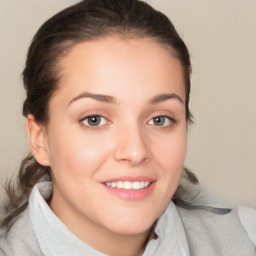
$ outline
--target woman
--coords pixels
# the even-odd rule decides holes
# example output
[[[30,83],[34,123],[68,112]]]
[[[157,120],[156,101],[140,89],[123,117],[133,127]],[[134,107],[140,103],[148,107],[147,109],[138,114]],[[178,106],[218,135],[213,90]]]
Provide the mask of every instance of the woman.
[[[19,175],[18,194],[12,197],[7,207],[10,214],[4,221],[0,243],[2,255],[183,255],[254,255],[254,247],[242,225],[235,210],[225,209],[221,202],[215,201],[196,185],[197,180],[193,174],[183,167],[186,151],[187,126],[192,121],[189,109],[190,77],[191,68],[188,50],[167,17],[153,9],[144,2],[135,0],[85,0],[59,13],[44,23],[35,36],[29,49],[23,80],[27,95],[23,108],[32,153],[22,163]]]

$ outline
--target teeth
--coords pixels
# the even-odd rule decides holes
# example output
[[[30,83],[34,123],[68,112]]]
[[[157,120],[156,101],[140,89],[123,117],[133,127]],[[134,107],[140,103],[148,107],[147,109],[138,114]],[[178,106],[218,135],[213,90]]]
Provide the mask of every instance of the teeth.
[[[122,182],[124,181],[120,181],[116,182],[108,182],[104,184],[106,185],[113,188],[125,189],[129,190],[127,189],[132,189],[136,190],[145,188],[149,186],[150,184],[150,182],[148,181],[138,181],[132,182],[126,181]]]
[[[125,181],[124,183],[123,181],[123,188],[126,189],[132,189],[133,185],[131,182],[129,182]]]
[[[113,188],[117,186],[116,182],[112,182],[111,184],[111,188],[112,186]]]
[[[118,188],[122,189],[123,187],[123,182],[122,181],[118,181],[117,184],[117,188]]]
[[[117,183],[115,182],[110,182],[106,183],[107,186],[115,188],[116,186],[117,188]]]
[[[140,189],[141,188],[140,183],[141,182],[133,182],[132,186],[134,190],[135,189]]]

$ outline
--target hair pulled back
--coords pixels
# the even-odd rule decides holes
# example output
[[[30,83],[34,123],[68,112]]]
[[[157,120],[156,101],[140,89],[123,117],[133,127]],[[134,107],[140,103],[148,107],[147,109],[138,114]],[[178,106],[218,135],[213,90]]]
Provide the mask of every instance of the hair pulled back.
[[[73,46],[83,42],[95,40],[107,36],[117,36],[127,38],[135,37],[140,38],[150,38],[170,48],[171,53],[182,63],[184,71],[186,100],[185,104],[186,110],[186,117],[188,124],[191,120],[191,114],[189,110],[190,79],[191,67],[189,53],[186,46],[167,17],[160,12],[155,10],[145,2],[137,0],[84,0],[79,3],[63,10],[45,22],[40,28],[34,37],[28,51],[25,68],[23,72],[23,81],[26,92],[26,99],[23,105],[23,114],[26,118],[31,113],[37,122],[46,126],[49,119],[49,101],[54,93],[58,88],[58,82],[61,76],[61,71],[59,67],[59,63],[64,56],[69,53]],[[6,205],[7,213],[14,212],[5,221],[5,225],[25,208],[26,204],[22,205],[27,200],[33,186],[41,180],[51,179],[51,170],[49,166],[43,166],[38,163],[30,153],[22,162],[19,171],[17,187],[9,186],[5,188],[10,199]],[[191,183],[195,183],[198,181],[192,173],[185,169],[184,174]]]

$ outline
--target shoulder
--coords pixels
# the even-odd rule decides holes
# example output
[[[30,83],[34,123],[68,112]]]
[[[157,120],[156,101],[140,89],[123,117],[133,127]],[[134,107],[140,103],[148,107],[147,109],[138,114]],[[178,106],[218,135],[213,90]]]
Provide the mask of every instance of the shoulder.
[[[240,205],[236,208],[238,209],[238,214],[242,223],[248,234],[255,247],[256,247],[256,209],[247,207],[242,205]]]
[[[255,248],[249,237],[247,232],[240,220],[237,208],[232,207],[223,200],[208,191],[197,186],[191,191],[196,191],[193,196],[189,198],[188,204],[184,206],[178,206],[177,208],[183,223],[192,255],[207,255],[209,256],[214,255],[237,256],[245,255],[248,256],[255,256]]]
[[[14,221],[9,229],[5,228],[0,231],[0,254],[11,256],[16,256],[38,255],[42,255],[39,248],[38,244],[36,240],[30,219],[28,206],[19,216],[14,219]]]

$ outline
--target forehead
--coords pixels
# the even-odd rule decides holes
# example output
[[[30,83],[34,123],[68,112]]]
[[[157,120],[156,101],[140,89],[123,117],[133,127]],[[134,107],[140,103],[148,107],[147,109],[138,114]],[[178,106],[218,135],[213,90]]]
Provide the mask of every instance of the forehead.
[[[149,38],[132,38],[106,37],[98,40],[81,43],[73,47],[67,55],[60,61],[61,77],[59,84],[60,90],[69,87],[69,93],[78,93],[82,88],[96,93],[109,94],[109,91],[115,87],[116,94],[119,90],[121,94],[135,86],[137,90],[149,90],[153,93],[159,89],[168,90],[176,90],[184,100],[184,95],[185,85],[183,68],[179,60],[175,58],[170,48]]]

